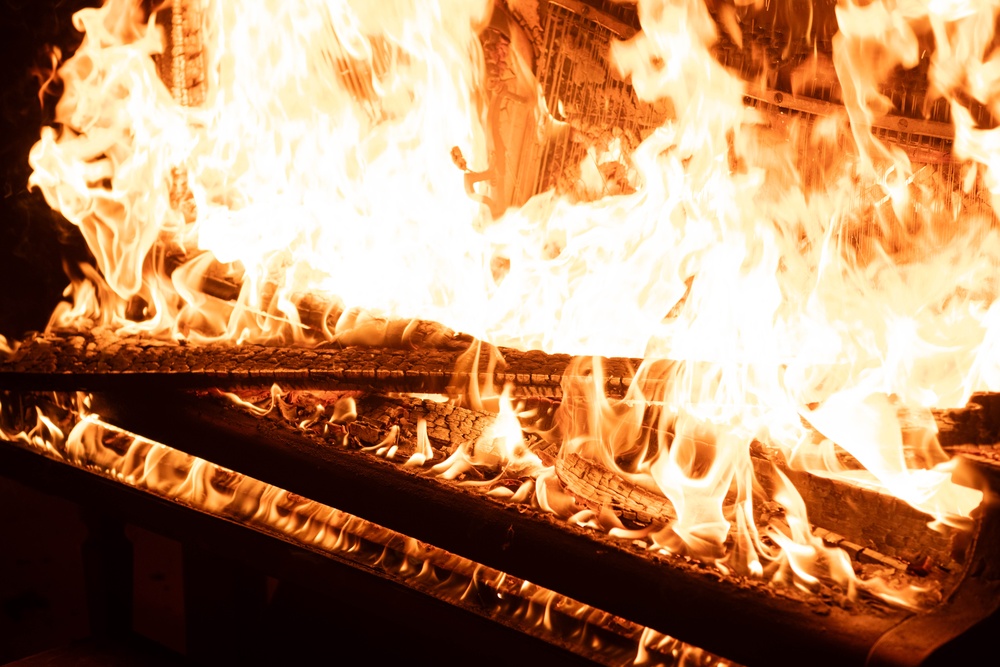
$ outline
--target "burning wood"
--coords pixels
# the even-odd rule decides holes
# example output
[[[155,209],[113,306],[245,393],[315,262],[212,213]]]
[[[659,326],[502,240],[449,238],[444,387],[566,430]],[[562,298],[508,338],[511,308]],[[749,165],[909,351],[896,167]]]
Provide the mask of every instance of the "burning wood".
[[[988,50],[1000,3],[967,8],[847,2],[805,24],[787,15],[788,34],[772,29],[782,9],[649,0],[634,8],[579,2],[507,2],[491,16],[489,2],[403,3],[381,12],[373,4],[308,0],[264,13],[251,2],[175,3],[166,22],[123,0],[77,14],[87,34],[79,53],[60,69],[68,92],[32,154],[33,184],[83,233],[95,255],[44,334],[24,342],[0,364],[0,382],[12,390],[92,390],[101,415],[128,429],[184,446],[212,461],[359,512],[564,591],[585,583],[538,563],[530,549],[565,550],[579,562],[623,568],[583,594],[616,612],[628,606],[618,586],[661,572],[666,593],[687,592],[714,609],[733,593],[706,581],[704,567],[759,590],[770,580],[793,601],[823,599],[830,649],[882,610],[869,595],[906,607],[933,603],[964,585],[962,567],[972,567],[983,496],[944,447],[1000,440],[994,393],[957,410],[977,391],[1000,391],[997,334],[996,140],[987,109],[1000,85]],[[764,593],[760,605],[796,633],[795,612]],[[643,623],[664,629],[662,613],[648,602],[633,609]],[[482,522],[483,545],[455,533],[469,522]],[[925,87],[894,93],[901,69]],[[373,327],[353,326],[358,309],[378,313]],[[387,393],[444,394],[447,404]],[[235,390],[227,399],[178,390]],[[688,623],[691,638],[714,640]]]
[[[854,560],[899,570],[937,568],[942,572],[957,572],[965,560],[967,543],[964,531],[945,528],[930,530],[925,515],[891,496],[791,469],[781,460],[778,468],[794,482],[809,510],[815,533],[829,544],[846,550]],[[466,448],[473,459],[493,426],[496,417],[443,403],[405,398],[388,399],[360,394],[352,419],[343,422],[342,435],[352,437],[366,449],[388,452],[391,437],[392,458],[404,462],[419,449],[418,423],[424,420],[431,443],[444,453],[426,458],[429,465]],[[560,454],[560,434],[552,430],[557,419],[554,404],[544,410],[537,404],[530,409],[521,406],[522,424],[532,435],[526,435],[529,447],[551,466],[576,501],[598,513],[609,510],[633,528],[652,524],[667,525],[678,517],[670,501],[655,489],[643,488],[597,462],[572,453]],[[294,392],[275,404],[286,407],[271,413],[301,427],[323,422],[322,406],[334,403],[339,395]],[[756,473],[766,481],[774,458],[758,446],[753,460]],[[464,467],[461,477],[473,472],[473,479],[483,479],[477,468],[496,474],[499,462],[479,457],[477,467]],[[274,403],[273,397],[241,391],[241,400]],[[783,511],[779,505],[765,504],[757,512],[780,515]],[[531,477],[513,479],[515,489],[524,486]],[[765,525],[771,518],[757,515],[757,521]]]
[[[300,394],[287,397],[278,405],[288,406],[271,410],[265,415],[270,426],[261,428],[243,407],[220,397],[190,397],[188,401],[172,400],[170,419],[162,419],[163,396],[152,396],[153,401],[137,400],[126,395],[99,397],[94,406],[111,414],[114,421],[151,433],[180,437],[185,433],[197,432],[201,435],[196,442],[185,438],[187,452],[206,453],[217,461],[235,457],[245,468],[267,471],[261,478],[275,480],[290,474],[299,488],[323,489],[318,497],[339,499],[354,505],[360,499],[377,497],[389,504],[404,502],[408,494],[417,492],[415,512],[406,511],[378,510],[382,503],[361,502],[365,513],[374,512],[390,518],[391,525],[403,524],[412,529],[422,525],[414,535],[435,534],[435,543],[453,527],[468,525],[480,525],[496,511],[475,507],[481,503],[476,498],[489,499],[478,493],[468,493],[449,485],[431,489],[424,483],[415,486],[399,475],[405,468],[398,466],[380,467],[371,465],[384,460],[362,452],[352,453],[341,443],[337,434],[302,426],[297,420],[312,413],[317,400],[328,401],[332,396]],[[525,516],[526,508],[522,508],[508,526],[509,513],[496,525],[490,519],[487,531],[477,537],[492,545],[494,538],[502,541],[504,547],[496,552],[487,546],[483,549],[455,534],[445,541],[460,545],[459,553],[485,553],[505,564],[527,569],[533,581],[561,580],[562,566],[559,558],[545,558],[546,549],[555,549],[565,556],[569,547],[574,559],[598,558],[607,563],[620,557],[622,547],[614,540],[601,540],[591,533],[590,539],[597,539],[605,545],[592,555],[565,544],[553,535],[533,537],[532,523],[541,520],[541,525],[550,526],[542,531],[549,532],[557,526],[545,521],[545,515]],[[852,655],[869,641],[868,635],[860,632],[861,628],[871,631],[882,627],[882,623],[894,624],[899,620],[890,612],[864,599],[851,603],[834,590],[823,587],[817,602],[816,591],[804,596],[794,595],[794,589],[774,589],[768,595],[778,594],[769,604],[764,598],[750,603],[768,610],[767,623],[773,624],[776,609],[787,609],[788,617],[779,613],[777,617],[789,621],[802,618],[802,613],[807,609],[817,614],[809,624],[825,626],[823,631],[842,638],[836,648],[836,661]],[[130,478],[137,476],[152,488],[171,496],[184,488],[197,489],[199,483],[192,484],[191,475],[197,467],[185,462],[185,454],[156,455],[158,460],[177,459],[169,465],[181,465],[181,475],[166,470],[156,473],[130,452],[134,447],[127,436],[120,446],[109,440],[111,449],[92,460],[96,465],[117,467],[119,458],[125,455],[122,463],[130,469],[116,472]],[[416,417],[414,410],[432,420],[435,404],[409,399],[374,399],[357,405],[362,413],[367,407],[371,418],[367,424],[379,424],[375,432],[367,425],[352,433],[362,445],[367,445],[387,431]],[[93,443],[100,441],[84,434],[70,435],[65,445],[60,443],[63,436],[54,431],[54,447],[39,433],[23,441],[37,447],[44,447],[49,453],[74,458],[94,456],[101,451]],[[713,579],[704,579],[702,568],[689,569],[683,561],[657,558],[654,551],[646,551],[645,558],[654,562],[655,579],[647,581],[648,586],[669,573],[664,567],[679,568],[702,582],[694,588],[705,601],[716,620],[721,608],[712,604],[712,586],[704,586]],[[304,501],[288,496],[289,506],[280,512],[281,524],[293,528],[297,537],[300,527],[309,531],[309,535],[323,535],[322,519],[314,510],[304,507],[295,509]],[[607,583],[602,577],[598,586],[586,579],[570,578],[579,585],[569,588],[583,594],[585,599],[608,599],[609,590],[604,587],[604,583],[620,592],[614,573],[622,571],[620,565],[607,573]],[[461,515],[471,510],[475,516],[471,523],[464,521],[428,524],[425,520],[426,511],[432,511],[439,501]],[[223,471],[211,485],[217,489],[209,494],[226,493],[224,489],[251,488],[238,481],[243,477]],[[877,554],[871,553],[867,559],[862,555],[861,560],[884,572],[893,566],[890,560],[879,560]],[[398,442],[402,450],[409,451],[413,446],[413,429],[402,429]],[[489,418],[458,409],[457,417],[464,422],[487,422]],[[364,530],[363,538],[381,543],[380,533]],[[358,528],[349,524],[335,530],[330,536],[340,543],[336,530],[350,530],[357,534]],[[444,451],[431,458],[443,458],[456,444],[440,443]],[[452,561],[434,561],[438,565],[454,571],[456,564]],[[56,417],[47,428],[58,428],[63,422],[63,417]],[[831,542],[844,540],[823,531],[823,537]],[[749,659],[756,655],[754,651],[742,653],[734,647],[728,647]],[[851,613],[846,617],[836,611],[845,604]],[[441,406],[446,416],[456,411],[448,406]],[[743,580],[741,586],[754,586],[754,579]],[[571,524],[563,524],[561,530],[573,532]],[[625,570],[632,576],[640,574],[632,567]],[[5,421],[3,432],[9,434],[10,423]],[[716,632],[716,639],[732,639],[730,635],[719,636]],[[704,645],[725,646],[726,641]],[[649,608],[667,611],[660,604]],[[5,408],[6,420],[10,417],[9,405]],[[641,604],[637,606],[641,613],[648,616]],[[747,631],[753,634],[753,624],[749,623]],[[411,411],[401,415],[399,407]],[[228,506],[237,511],[240,503]],[[557,570],[550,569],[545,563],[552,563]],[[634,603],[629,605],[633,612],[638,608]],[[748,618],[741,618],[740,624],[747,624]],[[289,468],[287,462],[300,460]],[[743,647],[758,645],[748,641]],[[685,607],[686,614],[691,612],[691,605]],[[757,587],[762,594],[769,589]],[[932,585],[940,585],[939,576]],[[428,553],[432,561],[438,557]],[[208,504],[217,506],[217,499]],[[359,454],[365,460],[355,460]],[[308,474],[309,469],[320,474]],[[823,620],[832,614],[830,622]],[[521,553],[527,545],[528,552]]]
[[[569,355],[551,355],[468,343],[461,340],[448,346],[417,349],[357,346],[306,348],[244,344],[236,347],[174,344],[142,336],[122,336],[96,331],[54,332],[26,340],[8,359],[0,359],[0,379],[7,387],[31,390],[94,390],[140,388],[151,383],[177,389],[190,388],[268,386],[276,382],[288,386],[359,388],[389,392],[444,393],[464,392],[468,384],[488,380],[499,385],[510,384],[526,394],[559,396],[561,382],[572,359]],[[606,386],[610,395],[623,395],[640,360],[606,359]]]
[[[814,534],[829,545],[845,550],[855,561],[898,570],[938,568],[948,573],[962,567],[956,560],[964,561],[965,540],[963,535],[952,531],[936,532],[927,528],[925,516],[893,498],[851,486],[783,469],[794,481],[808,508]],[[669,501],[661,495],[625,481],[617,473],[572,454],[554,464],[560,478],[581,502],[597,510],[609,508],[626,521],[641,525],[656,523],[664,525],[676,519],[676,513]],[[772,512],[779,516],[784,511],[775,505],[760,508],[759,522],[766,523],[773,517],[763,515]],[[765,474],[771,463],[763,458],[754,460],[761,474]],[[847,536],[828,530],[835,526]]]
[[[191,453],[227,464],[238,460],[244,471],[276,484],[282,479],[293,482],[302,492],[350,511],[354,509],[375,521],[543,585],[559,583],[555,588],[584,601],[604,600],[603,609],[632,608],[631,618],[658,619],[654,627],[676,622],[675,613],[654,598],[637,601],[626,581],[647,571],[653,577],[647,585],[667,585],[675,591],[690,586],[691,595],[715,614],[727,606],[712,603],[714,585],[728,586],[697,565],[681,559],[666,558],[655,550],[637,549],[629,543],[575,525],[552,520],[549,515],[531,510],[531,496],[514,511],[507,501],[404,467],[405,457],[396,456],[397,463],[342,445],[337,435],[299,429],[276,410],[261,421],[227,399],[200,397],[172,401],[171,419],[165,421],[148,401],[130,401],[127,396],[97,396],[95,408],[104,412],[111,421],[131,429],[141,429],[159,439],[178,441],[185,433],[198,432],[202,436],[184,446]],[[792,588],[772,589],[751,579],[741,580],[741,586],[756,590],[761,597],[746,598],[745,604],[766,606],[773,624],[775,609],[788,609],[785,621],[801,622],[803,612],[834,634],[876,627],[894,613],[866,597],[850,604],[833,588],[822,588],[819,606],[814,592],[807,594]],[[745,655],[723,637],[700,626],[699,643],[714,634],[738,660]],[[601,560],[603,576],[595,581],[577,575]],[[414,436],[403,432],[399,440],[401,451],[411,451]],[[741,619],[737,625],[751,622],[740,609],[731,610]],[[378,436],[362,431],[365,446]],[[448,456],[447,448],[436,455],[434,462]],[[689,584],[678,584],[687,577],[695,577]],[[852,608],[845,616],[840,603]],[[475,534],[471,541],[466,534],[471,529]],[[577,564],[568,572],[566,562]],[[379,436],[390,427],[383,424]]]
[[[175,344],[143,336],[118,336],[104,330],[52,332],[28,338],[16,345],[12,353],[0,358],[0,381],[6,388],[36,391],[117,390],[153,386],[172,389],[268,387],[276,383],[286,387],[374,390],[379,392],[463,394],[471,384],[512,385],[515,395],[561,396],[563,377],[583,379],[586,375],[567,374],[572,357],[486,346],[453,337],[446,345],[381,347],[361,346],[305,348],[244,344],[237,347]],[[940,442],[944,446],[991,444],[1000,441],[1000,398],[992,394],[974,395],[965,408],[931,410]],[[603,359],[604,388],[609,397],[623,397],[642,362],[638,359]],[[909,418],[905,410],[900,414],[904,425]]]

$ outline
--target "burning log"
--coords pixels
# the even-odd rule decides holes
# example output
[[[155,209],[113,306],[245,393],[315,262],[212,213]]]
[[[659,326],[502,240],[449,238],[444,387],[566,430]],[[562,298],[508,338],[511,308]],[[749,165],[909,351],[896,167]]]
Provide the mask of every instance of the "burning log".
[[[965,559],[968,540],[965,532],[945,528],[939,531],[928,528],[929,518],[893,496],[790,469],[761,456],[754,456],[752,460],[759,480],[767,485],[774,464],[791,479],[805,502],[816,536],[823,538],[828,545],[842,548],[854,561],[900,570],[934,568],[941,572],[956,572]],[[636,485],[598,463],[587,460],[574,453],[555,460],[555,469],[560,479],[580,500],[596,510],[610,508],[623,520],[637,525],[666,524],[676,516],[673,506],[665,497]],[[759,514],[769,509],[757,507]]]

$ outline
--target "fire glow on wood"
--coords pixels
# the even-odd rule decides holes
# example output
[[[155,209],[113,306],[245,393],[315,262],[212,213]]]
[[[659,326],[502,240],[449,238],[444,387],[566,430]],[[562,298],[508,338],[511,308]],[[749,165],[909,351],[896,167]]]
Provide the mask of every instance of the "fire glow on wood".
[[[350,431],[366,418],[354,394],[291,412],[299,429],[330,428],[384,457],[398,457],[402,430],[413,431],[407,464],[620,536],[651,550],[707,563],[724,573],[815,591],[830,583],[851,600],[861,591],[903,607],[920,607],[940,592],[897,573],[908,565],[893,555],[867,571],[851,558],[864,547],[822,524],[823,510],[800,485],[808,478],[891,496],[911,506],[940,535],[968,529],[984,494],[952,481],[957,462],[939,444],[933,409],[964,406],[974,392],[1000,390],[997,283],[1000,242],[993,206],[1000,130],[979,123],[1000,90],[993,40],[1000,3],[838,3],[835,35],[824,37],[812,21],[760,40],[768,8],[687,0],[638,2],[641,30],[597,51],[581,27],[549,40],[578,2],[423,0],[389,2],[176,0],[170,12],[149,15],[131,0],[113,0],[73,17],[85,41],[58,71],[66,91],[31,155],[32,185],[83,234],[94,256],[49,322],[56,338],[9,346],[7,363],[18,373],[40,346],[65,343],[100,373],[126,354],[128,340],[244,350],[293,346],[312,356],[336,346],[461,349],[459,366],[439,373],[435,401],[492,415],[489,425],[436,458],[427,419],[384,424],[373,443]],[[531,373],[506,380],[499,346],[579,356],[542,381]],[[912,121],[933,143],[904,130],[914,110],[886,92],[906,76],[932,121]],[[603,356],[637,360],[613,392]],[[524,164],[554,164],[556,153],[580,158],[529,180]],[[251,411],[283,410],[278,387],[266,408],[236,393],[232,398]],[[606,92],[589,102],[583,93],[597,85]],[[556,61],[567,79],[552,85]]]

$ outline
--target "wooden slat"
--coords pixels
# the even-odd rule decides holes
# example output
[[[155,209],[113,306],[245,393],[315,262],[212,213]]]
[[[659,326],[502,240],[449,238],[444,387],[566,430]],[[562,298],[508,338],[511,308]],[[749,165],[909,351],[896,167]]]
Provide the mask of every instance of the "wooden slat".
[[[833,664],[859,660],[880,635],[909,614],[863,600],[849,610],[789,588],[773,588],[758,580],[727,580],[701,565],[636,549],[629,543],[564,523],[553,516],[506,504],[496,499],[339,446],[275,420],[260,419],[202,397],[186,400],[170,394],[136,395],[95,395],[95,409],[109,421],[216,463],[330,505],[621,616],[742,662],[767,664],[775,658],[774,649],[758,638],[780,633],[786,651],[806,650]],[[683,605],[671,604],[671,600],[686,600]],[[164,418],[164,406],[169,406],[169,418]]]
[[[342,620],[314,633],[302,636],[350,637],[353,628],[367,628],[372,633],[388,626],[373,625],[373,619],[389,614],[407,621],[388,630],[395,642],[406,636],[410,641],[387,655],[411,659],[417,656],[435,657],[447,664],[458,663],[483,651],[482,637],[497,643],[488,647],[500,664],[508,664],[517,657],[532,655],[547,665],[580,665],[595,663],[576,657],[559,641],[537,639],[541,632],[531,632],[536,625],[503,618],[472,595],[469,601],[448,602],[434,595],[432,587],[411,587],[403,580],[369,564],[372,559],[355,562],[341,551],[323,552],[293,542],[274,531],[261,530],[227,515],[219,517],[170,501],[85,470],[44,457],[32,451],[0,442],[0,474],[42,491],[119,518],[185,544],[197,544],[224,558],[235,558],[277,578],[281,585],[295,585],[313,593],[309,604],[295,610],[304,616],[291,619],[280,627],[301,632],[305,621],[329,622],[330,611]],[[291,642],[263,617],[260,621],[258,661],[267,664],[305,664],[315,657],[315,646],[306,641]],[[65,662],[26,662],[30,665],[117,665],[110,653],[93,653],[94,662],[86,662],[84,654],[73,651],[52,654]],[[175,662],[157,662],[154,655],[146,655],[144,660],[122,664],[167,665]],[[586,646],[574,646],[570,648],[587,656]],[[219,634],[220,645],[234,638]],[[562,620],[557,609],[552,610],[557,622]],[[447,641],[442,640],[442,628],[447,630]],[[591,660],[600,657],[599,651],[592,652]],[[48,660],[50,653],[36,656]]]
[[[399,348],[384,347],[304,348],[255,345],[212,345],[178,344],[136,336],[120,337],[98,332],[48,333],[25,341],[9,359],[0,360],[0,384],[2,388],[30,391],[120,390],[157,388],[172,389],[267,387],[276,382],[289,387],[373,389],[384,392],[446,393],[452,385],[466,383],[474,376],[475,350],[466,342],[450,347]],[[503,359],[493,377],[496,385],[512,384],[520,394],[558,395],[563,377],[571,361],[571,356],[500,348]],[[609,395],[623,395],[638,360],[610,359],[604,363]],[[478,377],[487,371],[490,354],[485,344],[479,357]]]

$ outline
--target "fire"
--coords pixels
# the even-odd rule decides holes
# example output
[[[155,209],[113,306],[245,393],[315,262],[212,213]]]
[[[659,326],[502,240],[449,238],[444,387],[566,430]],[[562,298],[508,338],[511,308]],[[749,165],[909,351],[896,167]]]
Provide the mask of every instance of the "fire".
[[[1000,130],[973,121],[973,103],[994,113],[1000,80],[996,53],[988,51],[1000,2],[839,3],[831,59],[845,107],[829,119],[774,119],[745,103],[752,82],[744,81],[714,56],[720,28],[702,0],[640,1],[641,33],[613,45],[609,60],[642,100],[666,102],[673,114],[626,157],[621,142],[590,149],[583,192],[604,192],[607,177],[593,166],[627,161],[627,189],[589,202],[549,190],[504,211],[505,196],[487,177],[499,168],[478,34],[490,19],[491,3],[459,0],[246,2],[175,2],[175,11],[199,19],[198,100],[167,88],[156,67],[168,56],[163,28],[130,0],[112,0],[74,16],[85,42],[59,70],[66,92],[31,156],[32,184],[85,235],[98,268],[70,290],[75,303],[54,313],[53,326],[104,326],[197,342],[257,341],[314,345],[352,330],[367,317],[427,318],[497,345],[584,355],[645,357],[623,401],[605,396],[600,361],[582,357],[564,382],[558,432],[561,457],[580,456],[669,501],[674,518],[650,534],[651,547],[711,561],[724,570],[811,586],[822,571],[849,589],[856,585],[849,563],[811,534],[803,501],[780,469],[773,470],[770,497],[749,454],[755,443],[779,453],[790,468],[889,491],[944,525],[963,525],[983,496],[952,481],[953,464],[926,428],[920,466],[909,462],[898,413],[964,404],[973,391],[1000,389],[996,271],[1000,256],[993,201],[1000,192]],[[923,163],[873,132],[894,109],[881,87],[895,72],[927,66],[929,101],[945,100],[954,123],[954,153],[942,164]],[[447,477],[474,465],[533,470],[539,504],[580,520],[579,509],[524,441],[513,402],[503,396],[495,435],[429,469]],[[530,136],[540,142],[557,127],[564,100],[543,98],[529,79]],[[758,525],[759,505],[770,499],[784,507],[785,523]],[[733,41],[750,9],[725,9],[721,21]],[[430,448],[423,445],[408,463],[431,466]],[[304,302],[323,316],[306,322]],[[394,456],[394,435],[379,450]],[[519,72],[531,71],[515,51]]]

